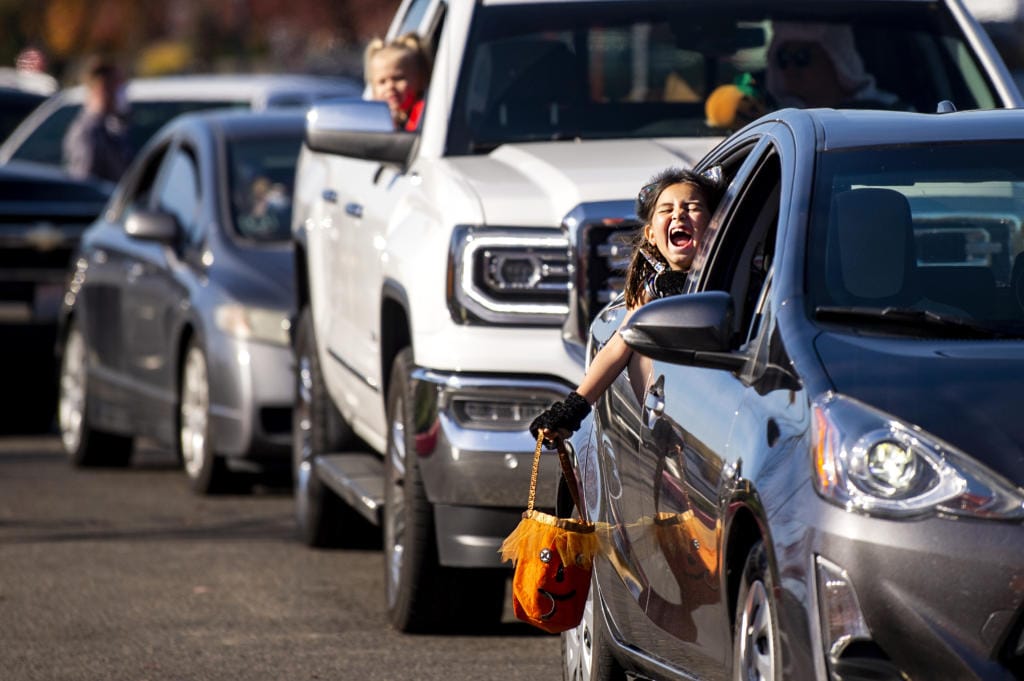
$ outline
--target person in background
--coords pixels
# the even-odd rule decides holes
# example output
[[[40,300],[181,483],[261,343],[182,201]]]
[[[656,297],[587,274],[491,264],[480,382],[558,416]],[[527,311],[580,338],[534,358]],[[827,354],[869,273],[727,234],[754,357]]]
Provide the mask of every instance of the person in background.
[[[863,61],[857,49],[851,28],[847,25],[819,23],[775,22],[771,41],[768,47],[765,86],[770,98],[771,108],[797,107],[864,108],[905,108],[894,94],[878,90],[874,77],[866,71]]]
[[[627,321],[638,307],[654,299],[682,293],[687,273],[701,244],[712,215],[722,195],[721,177],[711,174],[699,174],[689,169],[669,168],[654,176],[640,191],[636,201],[636,213],[642,224],[634,238],[633,253],[627,269],[624,292],[627,311],[621,323]],[[546,442],[567,437],[578,429],[591,407],[629,363],[629,379],[640,394],[646,377],[643,365],[644,358],[636,357],[617,331],[593,358],[581,384],[562,401],[556,402],[534,419],[529,428],[535,440],[543,431]]]
[[[118,97],[123,81],[120,70],[116,64],[103,58],[93,57],[88,61],[84,70],[83,83],[86,91],[82,109],[72,122],[63,140],[63,161],[68,174],[78,178],[94,177],[117,183],[132,158],[128,137],[128,124],[119,107]]]
[[[423,112],[425,94],[430,72],[430,59],[418,36],[409,32],[388,43],[378,39],[372,40],[367,47],[365,55],[365,80],[370,86],[373,100],[387,101],[396,130],[416,131]]]

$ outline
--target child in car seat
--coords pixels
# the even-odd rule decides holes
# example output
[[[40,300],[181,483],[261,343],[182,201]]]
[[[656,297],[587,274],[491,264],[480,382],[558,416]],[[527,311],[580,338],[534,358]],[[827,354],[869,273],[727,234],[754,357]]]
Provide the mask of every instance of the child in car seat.
[[[425,94],[430,73],[430,59],[418,35],[414,33],[407,33],[388,43],[378,38],[371,41],[366,48],[365,58],[366,82],[370,85],[373,99],[387,102],[396,130],[416,131],[423,111]]]
[[[636,213],[642,224],[634,237],[633,252],[627,271],[624,292],[627,311],[622,322],[629,319],[635,309],[655,298],[682,293],[686,275],[702,242],[707,226],[721,196],[721,179],[709,173],[701,174],[687,169],[669,168],[657,174],[640,191],[636,200]],[[582,383],[562,401],[554,403],[531,423],[530,432],[536,439],[543,430],[546,442],[567,437],[577,430],[595,402],[625,367],[633,353],[617,332],[594,357]]]

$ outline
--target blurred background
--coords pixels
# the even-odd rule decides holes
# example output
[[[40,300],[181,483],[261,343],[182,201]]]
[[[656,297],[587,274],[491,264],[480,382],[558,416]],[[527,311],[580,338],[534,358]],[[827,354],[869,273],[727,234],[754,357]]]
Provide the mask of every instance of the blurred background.
[[[23,70],[40,69],[62,86],[76,83],[79,63],[89,54],[103,52],[125,66],[128,75],[137,77],[200,72],[293,72],[362,77],[361,48],[371,36],[383,34],[400,0],[177,0],[161,3],[127,0],[0,0],[0,67],[15,68],[21,54]]]

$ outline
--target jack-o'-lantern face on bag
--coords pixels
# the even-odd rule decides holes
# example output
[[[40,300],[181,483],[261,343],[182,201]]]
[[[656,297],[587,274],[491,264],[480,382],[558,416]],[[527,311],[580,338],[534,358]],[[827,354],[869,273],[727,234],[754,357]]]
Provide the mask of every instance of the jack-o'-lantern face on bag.
[[[584,567],[582,556],[576,564],[563,562],[558,551],[552,547],[540,549],[535,557],[521,559],[513,579],[513,606],[516,617],[551,633],[557,633],[574,627],[579,623],[590,587],[591,566]]]

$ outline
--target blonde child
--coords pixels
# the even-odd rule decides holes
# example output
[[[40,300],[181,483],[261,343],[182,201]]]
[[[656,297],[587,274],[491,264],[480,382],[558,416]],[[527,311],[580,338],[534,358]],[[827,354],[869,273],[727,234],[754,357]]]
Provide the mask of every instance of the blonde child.
[[[430,60],[418,36],[413,33],[407,33],[388,43],[378,39],[372,40],[366,48],[365,59],[365,78],[371,89],[373,99],[387,102],[396,130],[416,130],[422,115],[425,93],[430,71]]]
[[[642,188],[636,200],[636,214],[643,224],[634,239],[634,252],[627,270],[624,294],[627,312],[622,320],[627,320],[636,308],[653,299],[682,292],[686,275],[699,248],[721,193],[720,183],[711,177],[680,168],[669,168],[653,177],[650,183]],[[546,438],[567,437],[578,428],[593,404],[622,371],[631,357],[632,352],[617,332],[594,357],[582,382],[564,401],[554,403],[530,424],[530,432],[536,438],[543,429]]]

